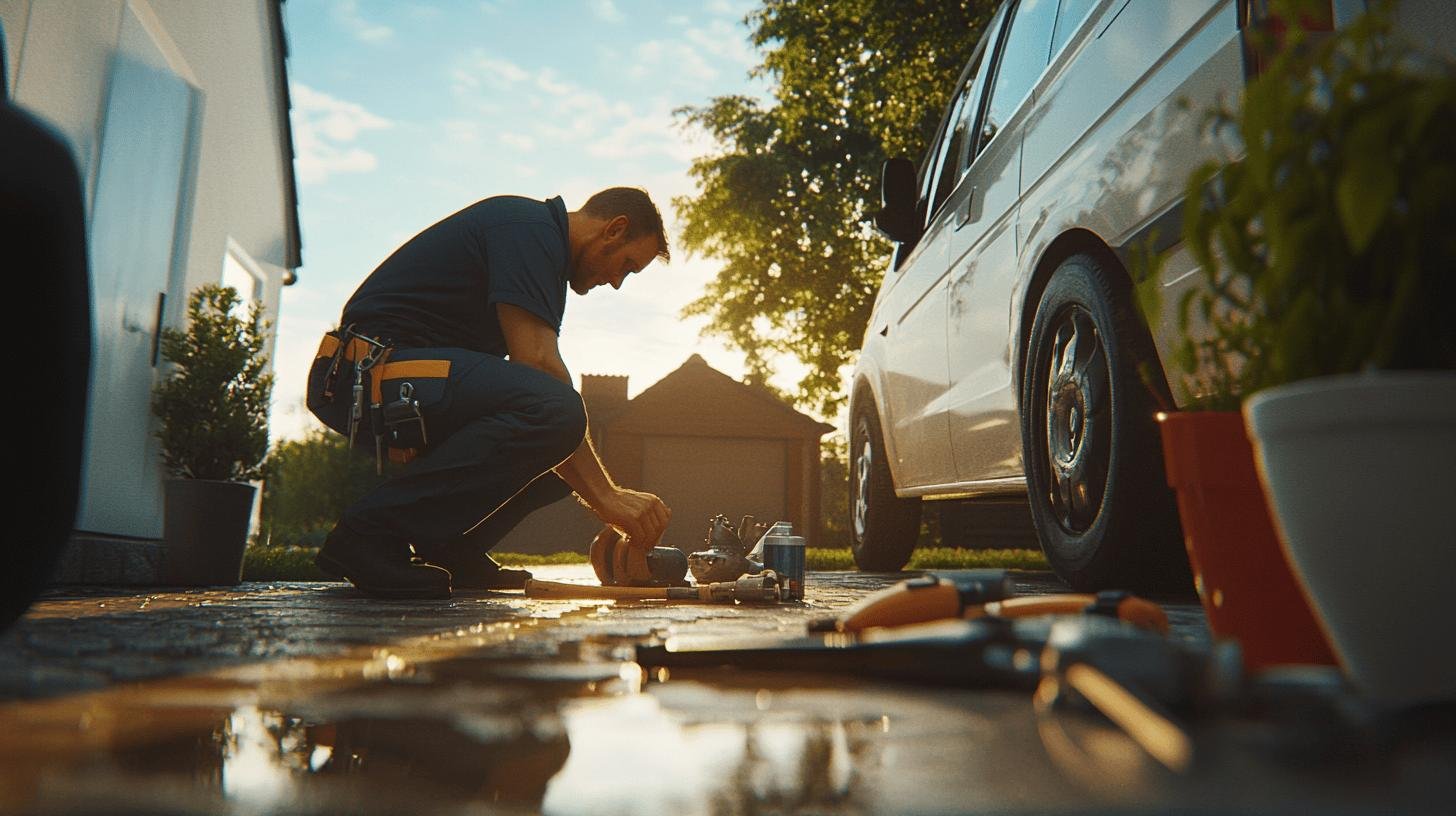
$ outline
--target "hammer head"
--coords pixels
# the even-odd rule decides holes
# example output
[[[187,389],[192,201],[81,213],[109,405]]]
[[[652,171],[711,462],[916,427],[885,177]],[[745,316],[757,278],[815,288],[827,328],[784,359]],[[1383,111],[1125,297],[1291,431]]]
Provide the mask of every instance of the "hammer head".
[[[647,548],[630,546],[616,529],[606,526],[594,539],[589,549],[589,558],[598,579],[603,586],[662,587],[687,585],[684,580],[688,567],[687,558],[679,549],[668,547]]]

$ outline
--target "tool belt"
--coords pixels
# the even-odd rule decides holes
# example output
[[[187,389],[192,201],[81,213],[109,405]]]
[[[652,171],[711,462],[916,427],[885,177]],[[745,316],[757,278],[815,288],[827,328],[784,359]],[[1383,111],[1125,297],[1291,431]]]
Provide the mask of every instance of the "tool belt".
[[[308,408],[325,424],[348,437],[350,446],[359,445],[361,433],[373,435],[377,473],[382,475],[385,461],[402,464],[413,460],[430,442],[423,408],[442,401],[450,369],[450,360],[389,360],[397,349],[388,339],[363,334],[353,324],[324,334],[310,373]],[[346,392],[350,395],[347,403],[340,400]]]

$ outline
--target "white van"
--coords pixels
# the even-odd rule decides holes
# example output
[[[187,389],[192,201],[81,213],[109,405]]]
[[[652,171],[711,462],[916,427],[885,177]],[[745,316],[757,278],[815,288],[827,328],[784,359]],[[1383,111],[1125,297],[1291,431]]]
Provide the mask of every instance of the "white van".
[[[1258,65],[1246,45],[1248,32],[1267,23],[1262,0],[1007,0],[997,12],[958,80],[937,136],[918,171],[904,158],[886,162],[878,227],[899,243],[873,309],[853,378],[850,407],[852,532],[855,559],[862,569],[893,570],[904,567],[916,540],[923,500],[1019,497],[1029,502],[1038,539],[1057,574],[1075,589],[1187,582],[1187,566],[1172,495],[1166,484],[1154,413],[1176,405],[1163,372],[1177,326],[1146,326],[1138,319],[1124,253],[1152,238],[1166,261],[1161,272],[1165,304],[1201,278],[1180,242],[1184,185],[1191,170],[1220,150],[1205,135],[1204,112],[1221,97],[1232,104]],[[1365,9],[1361,0],[1333,0],[1327,25],[1340,25]]]

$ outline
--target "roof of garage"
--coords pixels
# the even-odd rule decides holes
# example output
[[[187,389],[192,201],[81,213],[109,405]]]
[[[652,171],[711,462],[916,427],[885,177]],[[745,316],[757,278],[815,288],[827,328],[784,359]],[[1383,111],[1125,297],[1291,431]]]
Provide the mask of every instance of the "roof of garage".
[[[655,435],[818,439],[835,428],[794,409],[765,388],[740,382],[710,367],[701,356],[694,354],[677,369],[604,417],[599,417],[588,382],[584,380],[584,395],[595,422],[603,422],[608,431]]]

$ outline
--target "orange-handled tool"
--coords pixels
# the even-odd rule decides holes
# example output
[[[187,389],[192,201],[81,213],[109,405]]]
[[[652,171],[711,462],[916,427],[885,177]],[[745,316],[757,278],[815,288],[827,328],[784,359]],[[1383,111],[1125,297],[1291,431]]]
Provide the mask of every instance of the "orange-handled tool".
[[[851,633],[877,627],[894,627],[952,618],[973,619],[988,616],[1011,618],[1091,612],[1122,620],[1142,628],[1166,634],[1168,627],[1166,613],[1156,604],[1123,592],[1105,592],[1098,594],[1065,594],[1011,597],[1012,587],[1005,570],[974,570],[950,579],[928,575],[902,582],[868,596],[851,607],[839,619],[811,623],[810,630],[834,630]]]
[[[1063,594],[1039,596],[1025,596],[990,602],[965,609],[961,617],[968,619],[990,616],[1006,618],[1023,618],[1043,615],[1093,613],[1124,621],[1140,628],[1167,634],[1169,627],[1166,612],[1157,604],[1124,592],[1113,591],[1096,594]]]
[[[833,629],[843,632],[856,632],[873,627],[898,626],[934,620],[960,617],[968,609],[989,602],[1009,598],[1014,590],[1005,569],[967,570],[953,577],[923,576],[905,581],[867,596],[851,607],[838,619],[815,624],[810,628],[818,630]]]

